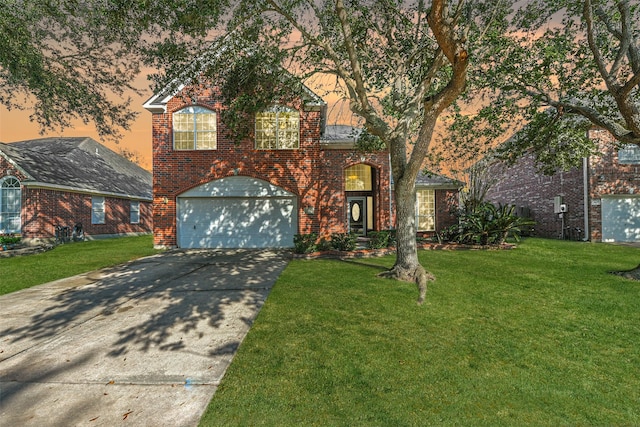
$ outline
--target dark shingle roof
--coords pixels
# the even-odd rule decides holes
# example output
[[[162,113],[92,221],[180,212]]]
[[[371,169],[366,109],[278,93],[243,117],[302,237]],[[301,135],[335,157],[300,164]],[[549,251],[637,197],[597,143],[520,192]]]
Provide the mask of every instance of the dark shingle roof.
[[[433,173],[426,171],[421,171],[418,176],[416,180],[416,187],[425,187],[437,189],[458,189],[464,186],[464,184],[457,180]]]
[[[25,185],[38,185],[60,187],[82,191],[148,199],[152,199],[152,177],[151,173],[90,138],[75,137],[71,138],[46,138],[23,141],[7,144],[0,144],[0,151],[20,168],[29,178],[22,183]]]

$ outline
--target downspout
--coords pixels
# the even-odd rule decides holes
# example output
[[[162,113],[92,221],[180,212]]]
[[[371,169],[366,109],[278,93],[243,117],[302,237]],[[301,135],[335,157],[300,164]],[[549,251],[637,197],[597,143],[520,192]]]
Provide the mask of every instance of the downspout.
[[[584,156],[583,161],[583,186],[584,192],[583,196],[584,200],[584,236],[583,241],[590,241],[589,216],[589,184],[588,180],[589,176],[588,172],[589,158]]]

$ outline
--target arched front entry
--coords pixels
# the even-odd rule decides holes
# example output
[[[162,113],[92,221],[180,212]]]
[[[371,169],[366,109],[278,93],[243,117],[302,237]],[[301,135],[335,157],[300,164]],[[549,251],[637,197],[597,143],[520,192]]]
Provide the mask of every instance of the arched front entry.
[[[179,195],[177,199],[177,216],[178,246],[184,248],[248,248],[293,247],[293,237],[297,232],[297,198],[294,194],[260,179],[240,176],[231,176],[204,184]]]
[[[347,204],[347,219],[348,231],[360,236],[365,236],[367,232],[375,229],[376,217],[375,218],[376,206],[376,199],[377,187],[375,169],[366,164],[357,164],[345,169],[344,179],[345,197]]]

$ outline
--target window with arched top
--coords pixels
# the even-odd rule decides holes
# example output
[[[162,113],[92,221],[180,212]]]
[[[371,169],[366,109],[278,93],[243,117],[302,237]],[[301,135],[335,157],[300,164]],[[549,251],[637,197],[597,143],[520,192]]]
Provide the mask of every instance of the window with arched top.
[[[299,148],[299,127],[300,117],[299,112],[290,108],[281,106],[277,106],[265,111],[256,113],[255,137],[256,143],[256,149],[266,150],[285,149],[295,149]]]
[[[20,210],[21,212],[21,188],[20,181],[14,177],[6,177],[0,180],[0,233],[19,233],[21,229]]]
[[[357,164],[350,167],[345,170],[345,191],[372,191],[373,186],[372,179],[372,170],[371,166],[364,164]]]
[[[213,150],[217,148],[217,131],[216,114],[215,112],[199,106],[189,106],[173,113],[173,145],[175,150]]]

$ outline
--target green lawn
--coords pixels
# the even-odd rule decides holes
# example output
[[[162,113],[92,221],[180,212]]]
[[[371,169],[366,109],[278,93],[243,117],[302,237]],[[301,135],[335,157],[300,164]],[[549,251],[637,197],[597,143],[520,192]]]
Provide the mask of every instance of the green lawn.
[[[201,421],[201,425],[316,425],[321,426],[520,425],[640,425],[640,283],[609,274],[608,270],[628,270],[640,264],[640,249],[602,244],[529,239],[510,251],[421,251],[421,262],[437,276],[423,306],[416,306],[417,291],[413,285],[375,278],[377,271],[393,264],[393,257],[347,262],[328,260],[293,260],[279,279]]]
[[[70,276],[123,263],[133,259],[158,253],[153,247],[152,235],[138,236],[70,243],[60,245],[49,251],[37,254],[7,258],[0,258],[0,295]]]

